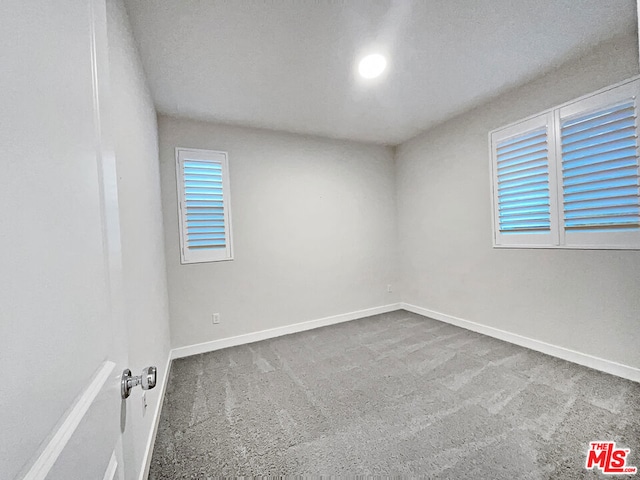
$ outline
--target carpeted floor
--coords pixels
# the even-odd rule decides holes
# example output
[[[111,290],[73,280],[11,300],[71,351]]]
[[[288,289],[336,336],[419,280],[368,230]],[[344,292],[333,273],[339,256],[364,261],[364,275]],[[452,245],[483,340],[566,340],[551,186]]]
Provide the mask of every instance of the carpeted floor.
[[[502,479],[530,478],[535,479],[598,478],[598,474],[584,470],[588,441],[611,440],[631,449],[627,464],[640,467],[640,385],[417,315],[400,311],[178,360],[173,362],[152,460],[150,479],[207,478],[217,476],[279,475],[405,475],[437,478]]]

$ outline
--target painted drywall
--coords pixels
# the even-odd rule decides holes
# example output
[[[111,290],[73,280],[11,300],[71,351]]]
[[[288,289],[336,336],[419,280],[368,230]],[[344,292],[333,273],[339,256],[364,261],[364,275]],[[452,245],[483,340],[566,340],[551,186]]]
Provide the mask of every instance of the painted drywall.
[[[508,93],[483,106],[459,116],[399,146],[397,152],[397,195],[403,301],[418,306],[635,367],[640,367],[640,294],[640,251],[608,251],[509,249],[492,249],[492,231],[488,131],[638,74],[637,36],[624,36],[603,44],[584,57],[568,63],[532,82]]]
[[[128,478],[137,478],[143,462],[148,437],[153,425],[153,415],[161,399],[158,394],[164,378],[170,344],[168,314],[168,301],[161,202],[157,126],[156,115],[132,35],[123,0],[107,1],[109,52],[109,67],[111,82],[114,144],[116,157],[123,272],[127,333],[129,341],[129,367],[137,376],[145,366],[155,365],[158,369],[158,388],[146,392],[147,408],[143,410],[140,389],[135,389],[127,403],[127,428],[129,432],[125,437],[125,464]]]
[[[324,139],[270,131],[220,125],[159,116],[160,151],[172,346],[180,347],[397,302],[398,292],[387,293],[387,284],[396,285],[397,247],[396,239],[393,150],[387,147]],[[177,146],[228,151],[229,160],[234,261],[180,265],[174,150]],[[221,313],[221,324],[212,325],[211,314]]]

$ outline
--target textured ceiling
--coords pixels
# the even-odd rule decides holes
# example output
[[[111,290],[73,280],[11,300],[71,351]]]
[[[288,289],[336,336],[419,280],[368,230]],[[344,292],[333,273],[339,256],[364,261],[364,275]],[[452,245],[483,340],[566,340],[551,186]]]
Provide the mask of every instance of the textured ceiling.
[[[507,89],[524,82],[607,39],[636,29],[636,5],[634,0],[432,0],[410,1],[344,0],[129,0],[126,4],[155,103],[160,113],[222,122],[381,143],[396,144]],[[357,58],[374,51],[387,55],[389,65],[382,78],[366,81],[357,77]]]

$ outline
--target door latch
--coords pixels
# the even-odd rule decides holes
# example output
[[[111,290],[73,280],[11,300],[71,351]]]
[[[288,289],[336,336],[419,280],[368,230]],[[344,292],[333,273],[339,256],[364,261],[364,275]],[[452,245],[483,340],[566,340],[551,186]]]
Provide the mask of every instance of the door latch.
[[[145,390],[153,389],[156,385],[157,373],[157,369],[154,365],[143,369],[142,374],[134,377],[129,369],[125,369],[122,374],[121,381],[121,395],[124,400],[129,397],[132,389],[137,385],[141,385],[142,389]]]

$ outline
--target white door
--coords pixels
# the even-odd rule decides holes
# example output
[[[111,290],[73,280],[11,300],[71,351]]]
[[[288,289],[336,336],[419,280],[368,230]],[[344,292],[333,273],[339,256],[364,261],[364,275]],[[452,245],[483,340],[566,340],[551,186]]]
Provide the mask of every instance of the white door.
[[[64,0],[46,1],[0,0],[0,231],[0,479],[12,478],[81,480],[124,478],[121,447],[126,430],[126,403],[120,399],[119,377],[126,364],[127,347],[121,295],[120,241],[115,166],[109,135],[106,17],[104,0]]]

